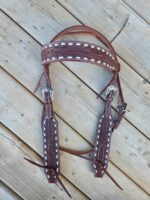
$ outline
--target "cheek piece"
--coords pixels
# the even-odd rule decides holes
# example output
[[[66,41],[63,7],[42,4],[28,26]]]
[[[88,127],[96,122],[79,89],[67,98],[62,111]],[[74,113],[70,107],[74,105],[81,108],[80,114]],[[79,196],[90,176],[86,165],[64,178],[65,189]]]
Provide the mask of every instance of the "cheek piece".
[[[85,26],[74,26],[64,30],[58,34],[52,39],[50,43],[42,46],[41,57],[41,61],[44,68],[44,71],[40,79],[36,89],[36,91],[43,79],[44,86],[42,86],[43,104],[43,110],[41,122],[41,126],[43,135],[43,143],[44,165],[38,164],[26,158],[29,162],[43,168],[45,172],[47,179],[49,183],[55,183],[59,182],[69,196],[71,196],[59,178],[60,170],[60,150],[91,161],[93,168],[94,176],[101,178],[106,173],[113,182],[122,190],[122,189],[119,185],[114,179],[107,171],[111,138],[112,132],[117,128],[121,121],[121,120],[125,113],[127,104],[124,101],[124,100],[119,77],[120,65],[118,62],[114,49],[109,41],[101,34],[95,30],[89,27]],[[111,71],[113,75],[110,81],[102,91],[98,94],[98,98],[104,92],[106,97],[105,102],[105,106],[103,111],[98,120],[97,128],[96,132],[95,143],[91,150],[80,151],[68,149],[59,145],[58,130],[58,124],[54,114],[52,103],[53,97],[53,90],[51,86],[51,82],[49,76],[49,69],[50,63],[57,62],[60,61],[69,61],[84,62],[91,63],[104,68],[108,71]],[[58,41],[59,38],[71,34],[90,34],[98,38],[107,48],[104,48],[98,45],[92,44],[87,42],[79,41]],[[118,109],[118,113],[115,119],[113,119],[111,111],[111,106],[113,98],[117,93],[119,101]],[[92,154],[92,157],[88,157],[83,155],[88,153]]]

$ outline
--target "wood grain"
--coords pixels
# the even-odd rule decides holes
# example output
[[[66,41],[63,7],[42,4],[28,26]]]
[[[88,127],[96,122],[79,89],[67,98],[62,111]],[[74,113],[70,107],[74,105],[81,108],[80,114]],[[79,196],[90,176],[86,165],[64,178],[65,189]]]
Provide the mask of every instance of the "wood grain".
[[[2,182],[0,180],[0,188],[1,200],[20,200],[23,198],[20,197],[9,188]]]
[[[137,0],[139,1],[134,0],[130,1],[131,0],[123,0],[123,3],[124,1],[127,5],[128,6],[132,9],[141,17],[148,23],[150,23],[150,11],[149,13],[150,9],[150,1],[148,0]]]

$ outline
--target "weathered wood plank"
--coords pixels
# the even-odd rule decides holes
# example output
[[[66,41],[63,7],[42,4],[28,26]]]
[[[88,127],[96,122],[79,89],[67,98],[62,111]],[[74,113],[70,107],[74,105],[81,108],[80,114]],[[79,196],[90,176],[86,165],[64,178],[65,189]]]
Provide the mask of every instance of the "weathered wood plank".
[[[16,9],[14,5],[21,3],[16,0],[14,0],[13,3],[8,4],[2,1],[3,9],[25,29],[38,40],[42,43],[48,42],[50,38],[64,28],[60,28],[60,24],[56,18],[61,19],[61,26],[66,27],[72,25],[80,23],[70,15],[54,1],[51,1],[51,3],[43,1],[36,1],[36,4],[32,3],[27,0],[22,2],[19,6],[20,9]],[[140,76],[135,73],[122,61],[122,82],[128,104],[128,111],[126,115],[127,119],[146,135],[150,137],[149,127],[149,123],[150,117],[148,114],[150,108],[149,104],[149,98],[148,85]],[[84,65],[78,63],[72,65],[68,64],[67,66],[77,75],[92,88],[98,92],[100,88],[105,85],[106,79],[101,79],[97,83],[97,78],[100,73],[96,73],[100,70],[95,67],[91,68],[92,67],[80,68]],[[103,6],[100,7],[103,1],[99,1],[97,5],[99,5],[99,9],[96,13],[107,13],[105,18],[109,18],[108,10],[110,9],[110,5],[113,9],[110,12],[113,17],[115,8],[118,16],[122,10],[123,20],[127,19],[127,16],[131,13],[118,1],[116,0],[111,2],[109,6],[110,2],[106,4],[106,8]],[[87,20],[86,24],[90,21],[86,12],[87,11],[86,6],[79,15],[78,11],[74,10],[75,6],[74,5],[81,7],[81,1],[77,1],[70,3],[68,1],[64,1],[65,5],[74,14],[76,11],[80,17],[80,15]],[[143,68],[139,67],[146,75],[149,70],[147,66],[150,64],[143,64]],[[28,15],[33,20],[27,20],[24,16],[27,14],[23,12],[28,9]],[[129,48],[129,52],[131,58],[133,58],[132,54],[136,53],[133,49]],[[112,19],[106,27],[111,27],[111,24],[116,23],[115,20]],[[148,55],[145,60],[143,55],[142,61],[147,63]],[[139,66],[139,63],[135,63],[136,59],[130,61],[134,62],[135,66]],[[109,31],[106,29],[104,33],[108,32],[110,34],[115,32],[113,31]],[[114,44],[117,50],[119,47],[116,41]],[[127,74],[132,74],[133,80],[130,79],[130,76],[127,76]],[[140,52],[137,58],[140,59],[142,52]],[[145,45],[147,39],[144,39],[143,45]],[[98,24],[96,28],[101,31]],[[115,33],[120,30],[120,25]],[[104,9],[103,12],[100,12],[100,9]],[[123,47],[126,48],[126,42]],[[146,49],[146,52],[149,52],[149,49]],[[97,16],[98,20],[101,16]],[[93,24],[89,24],[87,25],[93,26]],[[130,100],[134,98],[134,102]],[[145,117],[145,121],[141,120]],[[95,21],[96,24],[100,22]],[[143,106],[140,105],[142,101]],[[91,0],[90,3],[87,5],[91,5]],[[44,29],[40,28],[44,26]],[[97,4],[94,3],[93,6]],[[124,70],[123,68],[128,68]],[[125,71],[128,72],[124,74]],[[122,40],[119,42],[122,43]],[[66,19],[68,19],[66,23]],[[104,19],[101,21],[105,21]],[[120,23],[117,24],[121,24],[121,20]],[[146,29],[142,29],[142,31]],[[85,72],[83,75],[83,71]],[[144,47],[147,48],[147,46]]]
[[[64,193],[65,192],[56,185],[52,184],[51,185],[47,183],[47,180],[45,176],[43,171],[40,168],[33,165],[24,160],[24,157],[28,157],[33,159],[34,160],[39,163],[41,163],[41,159],[26,145],[14,135],[12,133],[2,126],[0,126],[0,150],[1,154],[0,171],[0,175],[1,179],[18,194],[24,199],[27,200],[31,199],[34,200],[41,200],[46,199],[44,200],[55,199],[71,199]],[[68,189],[72,194],[73,199],[84,199],[82,200],[88,199],[83,194],[67,181],[64,178],[63,181],[64,183]]]
[[[40,154],[42,155],[41,145],[39,141],[41,137],[39,120],[40,120],[40,113],[42,106],[40,102],[34,97],[19,85],[16,81],[9,77],[6,73],[1,70],[0,77],[0,84],[4,83],[0,95],[0,103],[2,112],[1,117],[1,121],[7,126],[14,132],[26,143],[30,146]],[[100,200],[105,199],[109,199],[113,200],[118,199],[135,199],[139,196],[142,196],[143,199],[148,199],[147,195],[135,184],[115,167],[110,163],[108,171],[109,171],[121,185],[124,189],[122,193],[107,176],[100,180],[95,178],[92,173],[90,167],[86,161],[74,156],[72,156],[65,154],[61,154],[61,167],[63,174],[92,199],[96,199],[99,197]],[[22,164],[24,171],[20,171],[20,166],[17,166],[17,173],[21,176],[26,171],[25,176],[30,175],[34,172],[38,176],[38,180],[43,186],[45,189],[46,185],[45,180],[41,181],[45,175],[35,166],[31,166],[28,162],[26,165]],[[67,132],[65,137],[70,134],[73,138],[69,142],[72,148],[75,144],[78,148],[84,143],[89,146],[81,137],[79,141],[76,133],[70,128],[66,127]],[[14,161],[14,156],[17,159],[15,163],[17,163],[18,157],[21,158],[18,153],[13,153],[13,150],[12,150],[13,156],[8,156],[6,159],[11,162],[10,158],[12,157]],[[60,136],[63,137],[62,131],[64,128],[60,126]],[[30,155],[34,161],[36,159],[29,153],[26,155]],[[5,176],[4,169],[6,169],[6,164],[2,169]],[[26,169],[29,168],[26,166],[30,166],[29,171],[29,175]],[[43,195],[47,195],[44,189]],[[76,196],[72,198],[81,199]],[[64,122],[62,126],[67,126]],[[8,163],[10,167],[9,162],[5,162],[1,164]],[[12,149],[14,148],[8,148],[8,147],[4,149]],[[37,158],[35,162],[39,162]],[[7,82],[3,83],[5,79]],[[5,89],[5,95],[3,94]],[[65,142],[65,139],[61,140]],[[37,120],[37,115],[39,119]],[[21,181],[21,185],[26,183],[23,184]],[[22,143],[20,146],[22,147]],[[9,172],[12,173],[12,171]]]
[[[139,1],[134,0],[130,1],[131,0],[123,0],[123,2],[124,2],[139,15],[146,21],[149,23],[150,23],[150,1],[148,0],[137,0]]]
[[[0,196],[1,200],[22,200],[22,198],[20,197],[9,188],[8,189],[8,185],[7,187],[3,182],[0,181]]]
[[[80,81],[64,68],[62,65],[56,64],[55,68],[51,68],[51,73],[52,83],[54,87],[55,91],[55,96],[54,107],[55,111],[74,127],[84,137],[89,141],[93,141],[95,133],[94,132],[96,126],[97,118],[99,114],[99,110],[102,111],[102,108],[100,108],[102,101],[96,99],[94,94]],[[5,42],[3,46],[3,51],[8,53],[6,54],[10,56],[3,56],[2,64],[11,74],[31,91],[33,92],[36,84],[41,73],[41,67],[39,63],[39,59],[40,49],[38,45],[28,36],[21,31],[17,27],[13,29],[12,23],[8,23],[7,30],[5,27]],[[112,147],[111,160],[136,181],[144,188],[148,189],[149,181],[146,177],[147,177],[146,170],[148,170],[149,161],[148,154],[144,153],[149,149],[148,147],[148,142],[143,136],[138,133],[139,132],[124,120],[120,128],[117,132],[121,131],[123,133],[120,135],[114,135]],[[15,128],[15,123],[13,119],[8,123],[11,129]],[[40,111],[38,114],[36,110],[34,120],[40,115]],[[7,115],[4,115],[4,123],[7,123]],[[136,153],[137,157],[131,157],[132,153]],[[18,34],[14,37],[12,34],[14,32]],[[139,155],[141,157],[140,166],[139,163]],[[29,120],[29,129],[32,124]],[[22,40],[20,43],[19,39],[21,35]],[[31,69],[32,64],[32,73],[28,73]],[[11,47],[7,44],[11,41]],[[127,165],[129,161],[132,167]],[[29,53],[34,50],[34,54]],[[141,167],[142,168],[146,169],[141,171]],[[26,71],[28,75],[23,73]],[[20,128],[17,132],[21,132]],[[9,33],[7,32],[11,32],[11,37]],[[136,174],[132,173],[136,171]],[[8,30],[9,26],[11,29]],[[40,141],[40,138],[37,139]],[[28,110],[32,109],[32,107]],[[6,19],[5,22],[6,25]],[[22,124],[23,127],[23,121]]]
[[[122,31],[113,42],[113,45],[117,51],[120,56],[128,63],[139,73],[148,80],[150,81],[150,64],[149,60],[150,48],[150,26],[144,23],[134,15],[131,15],[126,25]]]
[[[105,0],[100,1],[96,0],[94,2],[89,0],[87,2],[83,8],[83,0],[79,0],[75,1],[69,0],[64,1],[62,0],[57,0],[75,16],[77,16],[80,21],[91,26],[95,28],[101,32],[101,28],[103,31],[103,26],[100,24],[105,24],[104,30],[108,33],[107,25],[112,30],[108,32],[114,32],[112,27],[114,23],[123,16],[125,16],[124,23],[122,22],[121,27],[118,32],[124,27],[119,36],[114,40],[113,44],[118,54],[122,58],[136,70],[136,71],[150,81],[150,65],[149,61],[150,47],[150,29],[149,25],[144,23],[143,20],[138,19],[138,17],[131,12],[132,11],[119,0],[114,0],[110,2],[109,0],[105,1]],[[106,19],[110,19],[110,15],[114,22],[107,23]],[[89,9],[91,12],[95,17],[90,16]],[[107,14],[107,17],[104,13],[103,15],[104,9]],[[128,18],[128,23],[125,22]]]

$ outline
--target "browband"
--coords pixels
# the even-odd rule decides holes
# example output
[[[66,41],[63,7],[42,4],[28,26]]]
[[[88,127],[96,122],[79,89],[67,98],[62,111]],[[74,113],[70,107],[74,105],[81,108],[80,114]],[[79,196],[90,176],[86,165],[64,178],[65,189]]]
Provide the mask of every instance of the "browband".
[[[120,65],[113,47],[106,37],[95,30],[89,27],[85,26],[74,26],[64,30],[58,34],[52,39],[50,43],[42,46],[41,59],[42,64],[44,67],[44,71],[41,77],[44,77],[45,85],[42,89],[43,99],[44,99],[43,104],[44,105],[42,117],[41,124],[43,135],[43,142],[44,146],[43,150],[44,154],[44,166],[35,163],[31,161],[26,158],[29,162],[44,168],[45,172],[47,178],[49,183],[55,183],[59,182],[67,193],[70,197],[70,195],[64,186],[59,178],[60,170],[60,156],[59,152],[60,150],[80,157],[89,160],[93,163],[93,169],[95,177],[103,177],[105,172],[119,188],[122,189],[106,170],[107,170],[108,165],[110,144],[112,132],[117,128],[121,120],[125,113],[127,104],[124,101],[119,78]],[[85,62],[94,64],[105,68],[113,73],[113,77],[104,89],[100,93],[98,96],[105,92],[106,100],[104,109],[98,120],[97,130],[96,132],[95,143],[92,149],[83,151],[78,151],[65,148],[59,146],[58,133],[58,124],[56,119],[54,113],[52,105],[53,91],[50,80],[49,75],[49,67],[50,63],[57,62],[60,61],[70,61]],[[58,41],[59,38],[69,34],[91,34],[101,40],[101,42],[107,47],[105,48],[91,43],[80,41]],[[118,94],[120,100],[118,115],[116,119],[113,119],[111,111],[111,105],[115,94]],[[94,153],[93,154],[93,159],[82,155],[90,152]],[[37,89],[40,83],[41,78],[36,88]]]

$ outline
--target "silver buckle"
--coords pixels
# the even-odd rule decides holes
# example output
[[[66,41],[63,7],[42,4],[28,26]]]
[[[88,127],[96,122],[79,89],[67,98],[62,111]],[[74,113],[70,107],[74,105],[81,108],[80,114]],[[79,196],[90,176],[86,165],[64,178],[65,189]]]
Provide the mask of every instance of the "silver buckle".
[[[112,91],[114,91],[115,94],[118,90],[118,89],[115,85],[111,85],[107,87],[105,94],[106,96]]]
[[[54,97],[54,92],[52,88],[46,88],[48,87],[42,89],[42,93],[43,99],[46,92],[47,93],[48,93],[52,101],[53,101]]]

